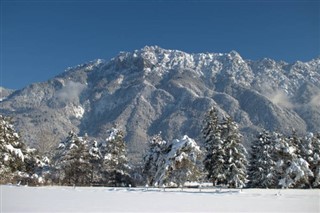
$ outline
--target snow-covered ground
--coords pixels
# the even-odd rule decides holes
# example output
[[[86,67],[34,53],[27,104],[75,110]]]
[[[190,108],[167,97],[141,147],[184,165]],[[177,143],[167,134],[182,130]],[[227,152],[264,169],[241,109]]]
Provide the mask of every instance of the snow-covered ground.
[[[320,190],[279,190],[269,189],[265,190],[257,189],[245,189],[241,191],[234,189],[222,189],[221,191],[214,189],[195,189],[165,189],[153,189],[133,188],[129,189],[125,188],[82,187],[33,187],[1,186],[1,213],[8,212],[315,212],[320,213]]]

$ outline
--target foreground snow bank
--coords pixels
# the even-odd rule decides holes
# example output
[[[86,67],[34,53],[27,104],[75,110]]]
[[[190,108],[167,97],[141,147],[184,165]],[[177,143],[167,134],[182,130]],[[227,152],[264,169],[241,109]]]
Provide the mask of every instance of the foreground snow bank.
[[[281,190],[245,189],[241,191],[234,189],[231,190],[227,189],[218,190],[212,189],[194,189],[167,189],[164,191],[161,189],[153,189],[131,188],[133,189],[119,188],[69,187],[29,187],[1,186],[1,207],[0,212],[120,212],[220,212],[320,212],[320,190]]]

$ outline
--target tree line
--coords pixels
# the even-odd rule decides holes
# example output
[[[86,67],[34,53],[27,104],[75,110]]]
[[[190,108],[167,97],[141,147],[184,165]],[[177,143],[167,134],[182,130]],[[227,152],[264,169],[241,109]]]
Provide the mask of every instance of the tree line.
[[[215,186],[222,186],[232,188],[241,188],[245,187],[258,188],[320,188],[320,134],[309,134],[303,137],[297,135],[295,131],[289,136],[274,132],[263,130],[252,143],[249,153],[242,143],[242,138],[237,124],[229,116],[219,119],[217,109],[212,107],[205,115],[201,133],[203,137],[203,147],[200,147],[196,141],[186,135],[180,138],[168,142],[163,139],[160,133],[152,136],[148,143],[148,148],[139,165],[134,165],[127,159],[127,150],[123,132],[117,126],[108,131],[108,137],[102,141],[90,140],[87,135],[81,137],[70,131],[66,139],[60,142],[55,152],[51,158],[40,155],[37,150],[28,148],[21,140],[12,123],[10,118],[0,115],[0,184],[13,183],[35,185],[53,184],[57,185],[96,186],[129,186],[142,185],[160,187],[183,187],[187,181],[210,182]]]
[[[250,153],[247,152],[241,141],[241,137],[236,123],[229,117],[219,120],[217,110],[213,107],[207,114],[202,132],[204,137],[205,143],[206,155],[203,162],[205,170],[207,173],[207,178],[212,181],[214,186],[220,184],[232,187],[271,188],[320,188],[320,134],[314,134],[310,133],[306,136],[300,138],[294,130],[290,136],[285,136],[280,133],[263,130],[252,143]]]

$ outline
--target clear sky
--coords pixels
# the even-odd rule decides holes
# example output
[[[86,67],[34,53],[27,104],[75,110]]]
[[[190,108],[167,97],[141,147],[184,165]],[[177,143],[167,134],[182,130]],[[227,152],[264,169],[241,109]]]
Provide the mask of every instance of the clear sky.
[[[45,81],[64,71],[68,67],[84,63],[99,58],[108,60],[115,56],[121,51],[130,51],[142,48],[147,45],[156,45],[169,49],[177,49],[191,53],[204,52],[228,52],[235,49],[243,58],[257,60],[265,57],[290,62],[298,60],[307,61],[320,55],[320,1],[280,1],[272,0],[258,1],[222,1],[206,0],[194,1],[172,0],[153,1],[141,0],[124,1],[108,0],[80,0],[76,1],[64,0],[1,0],[1,85],[8,88],[19,89],[31,83]]]

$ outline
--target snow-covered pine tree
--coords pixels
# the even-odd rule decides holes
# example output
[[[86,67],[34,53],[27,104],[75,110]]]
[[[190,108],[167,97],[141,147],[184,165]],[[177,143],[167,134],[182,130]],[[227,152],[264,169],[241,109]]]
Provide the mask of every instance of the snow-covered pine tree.
[[[219,122],[217,114],[217,110],[215,108],[211,108],[207,114],[205,118],[204,125],[202,132],[205,142],[206,153],[204,161],[204,167],[207,172],[207,176],[213,183],[213,185],[226,185],[230,187],[243,187],[246,182],[246,169],[247,165],[246,154],[246,150],[241,142],[241,136],[239,132],[237,124],[229,117],[222,122]]]
[[[290,141],[290,145],[294,147],[296,151],[295,152],[293,166],[292,164],[291,169],[295,169],[297,174],[294,174],[296,182],[295,181],[294,187],[297,188],[307,188],[311,187],[311,183],[310,180],[313,176],[313,174],[311,170],[310,169],[310,164],[309,164],[307,155],[306,150],[306,145],[303,140],[302,137],[298,136],[297,132],[293,129],[291,136],[287,139]]]
[[[66,140],[60,143],[58,149],[59,149],[58,156],[56,162],[58,171],[61,167],[63,174],[60,175],[60,180],[61,178],[63,184],[72,185],[88,185],[90,180],[90,169],[91,169],[89,160],[90,160],[89,152],[87,144],[86,138],[78,137],[75,133],[71,131],[67,137]]]
[[[26,150],[26,146],[20,140],[19,134],[15,130],[11,119],[7,117],[0,115],[0,183],[6,183],[11,181],[16,174],[20,172],[25,171],[25,165],[24,163]]]
[[[282,134],[275,132],[273,132],[273,139],[275,142],[275,152],[276,170],[274,175],[273,175],[278,186],[285,188],[289,188],[288,187],[293,185],[293,181],[287,173],[287,170],[290,166],[293,159],[293,155],[295,151],[295,149],[291,146],[290,145],[288,139],[283,136]]]
[[[241,137],[242,137],[239,131],[238,126],[229,116],[221,125],[221,139],[225,142],[223,147],[225,154],[224,158],[225,164],[225,181],[228,187],[237,188],[241,188],[245,186],[247,181],[247,169],[248,163],[246,157],[247,152],[245,148],[242,144]]]
[[[11,119],[7,117],[0,115],[0,183],[15,182],[19,182],[22,184],[27,184],[32,182],[33,180],[35,184],[37,184],[44,179],[40,176],[42,173],[42,168],[43,164],[41,164],[40,156],[37,155],[37,151],[35,149],[31,149],[22,142],[19,135],[15,130]]]
[[[122,131],[116,128],[112,128],[109,133],[109,137],[105,140],[107,141],[105,154],[103,158],[102,170],[106,179],[105,178],[106,185],[111,186],[125,186],[133,183],[129,173],[130,167],[128,163],[126,145],[124,141],[124,137]]]
[[[274,172],[275,168],[275,164],[273,155],[274,151],[274,144],[271,135],[268,131],[265,130],[261,133],[260,133],[255,141],[253,141],[251,148],[250,163],[248,171],[249,177],[249,186],[253,188],[272,188],[276,187],[275,181],[273,177]]]
[[[312,186],[315,187],[320,188],[320,132],[319,134],[318,132],[314,138],[313,143],[313,156],[310,164],[311,164],[310,166],[312,170],[314,175],[314,179],[312,183]]]
[[[51,181],[51,169],[50,160],[45,156],[41,156],[38,151],[39,150],[27,148],[27,153],[25,156],[25,162],[26,172],[28,176],[29,177],[25,178],[24,182],[28,182],[29,185],[41,185],[52,182]]]
[[[65,165],[64,159],[73,141],[77,140],[77,135],[72,131],[71,130],[68,134],[68,135],[65,140],[61,141],[55,151],[55,153],[52,158],[53,165],[52,170],[52,176],[53,182],[54,182],[58,184],[65,184],[65,173],[64,169]]]
[[[313,177],[310,177],[310,182],[311,186],[316,188],[320,188],[320,133],[316,134],[310,133],[305,137],[304,141],[302,154],[303,152],[304,159],[306,159],[309,164],[310,168],[313,173]]]
[[[39,177],[38,182],[42,184],[52,184],[52,165],[50,159],[46,156],[39,156],[39,158],[37,158],[37,163],[39,170],[38,168],[38,173],[36,173],[38,176]]]
[[[297,154],[297,149],[298,149],[292,141],[292,138],[287,138],[278,133],[274,133],[275,147],[276,174],[275,177],[277,177],[278,185],[284,188],[299,187],[305,187],[309,184],[309,180],[310,176],[313,176],[312,172],[309,168],[309,163]]]
[[[148,144],[148,149],[147,153],[144,158],[143,174],[145,177],[148,185],[152,186],[155,182],[155,176],[158,169],[159,162],[162,161],[163,155],[163,153],[166,147],[166,141],[163,140],[161,136],[161,132],[152,137]]]
[[[201,175],[201,171],[199,167],[199,162],[201,158],[202,153],[200,148],[194,140],[185,135],[180,140],[176,139],[171,142],[173,143],[167,144],[167,149],[163,152],[164,156],[158,163],[158,170],[155,175],[155,179],[156,185],[160,186],[164,185],[169,186],[178,186],[183,187],[186,181],[197,181]]]
[[[221,133],[220,128],[218,122],[218,117],[216,108],[212,107],[207,113],[205,117],[203,126],[202,133],[204,140],[204,146],[206,150],[205,156],[203,161],[204,167],[207,173],[207,178],[212,181],[214,185],[219,184],[223,178],[224,180],[224,158],[223,160],[224,151],[222,148],[224,141],[221,140]]]
[[[290,145],[295,148],[295,153],[297,156],[298,157],[303,157],[304,159],[305,155],[305,146],[304,146],[302,138],[298,136],[297,132],[294,128],[292,131],[292,133],[288,138],[289,142],[290,140]]]
[[[91,184],[95,183],[99,183],[101,181],[101,177],[100,173],[102,161],[102,155],[98,145],[98,143],[97,141],[93,141],[91,148],[89,150],[89,161],[91,165],[91,176],[90,180]]]

